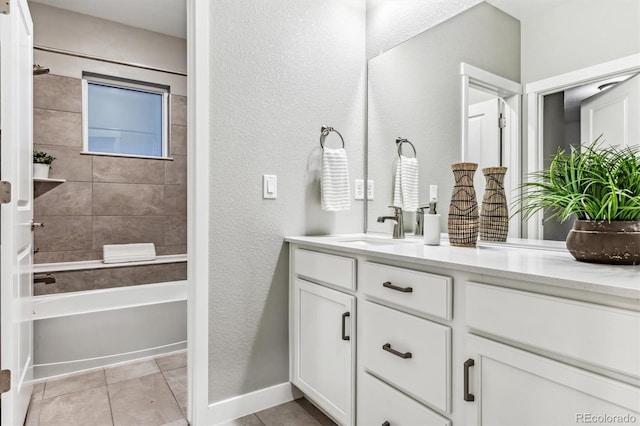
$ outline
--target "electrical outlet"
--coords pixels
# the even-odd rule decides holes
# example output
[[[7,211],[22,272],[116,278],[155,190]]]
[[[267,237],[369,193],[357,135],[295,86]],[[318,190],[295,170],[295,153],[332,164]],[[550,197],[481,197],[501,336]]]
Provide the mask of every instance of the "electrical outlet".
[[[374,180],[368,180],[367,183],[367,200],[373,200],[374,198]]]
[[[362,179],[356,179],[355,181],[354,190],[355,196],[355,200],[364,200],[364,180]]]

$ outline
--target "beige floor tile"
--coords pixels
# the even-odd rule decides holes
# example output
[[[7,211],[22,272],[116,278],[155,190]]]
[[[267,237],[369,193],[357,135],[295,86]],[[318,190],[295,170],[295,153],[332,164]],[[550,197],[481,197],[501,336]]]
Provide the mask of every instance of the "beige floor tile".
[[[150,360],[141,361],[105,368],[106,381],[109,384],[132,379],[152,374],[159,373],[160,371],[156,363],[153,359],[148,359]]]
[[[165,378],[182,411],[186,416],[187,408],[188,389],[187,386],[187,371],[186,367],[163,372]]]
[[[66,394],[103,386],[106,384],[104,372],[101,368],[100,370],[75,375],[52,381],[46,383],[43,398],[47,399]]]
[[[188,366],[187,365],[187,351],[181,352],[169,355],[157,357],[155,359],[161,371],[166,371],[184,367]]]
[[[113,424],[109,406],[106,386],[103,386],[77,392],[62,395],[49,399],[43,400],[40,415],[39,426],[108,426]]]
[[[252,415],[245,416],[220,425],[221,426],[263,426],[263,424],[260,420],[255,414],[250,414]]]
[[[175,421],[161,425],[164,426],[189,426],[188,421],[187,423],[186,419],[182,419]]]
[[[267,426],[308,426],[331,425],[336,425],[332,421],[305,399],[303,398],[298,400],[289,402],[272,408],[255,413],[261,422]]]
[[[159,373],[107,385],[108,386],[114,424],[118,426],[122,425],[139,426],[159,426],[179,420],[184,417],[173,395],[162,374]]]
[[[43,398],[44,390],[45,386],[45,382],[41,382],[34,385],[32,392],[31,399],[31,401],[38,400],[42,400]]]
[[[37,400],[32,399],[30,402],[24,426],[38,426],[41,409],[43,402],[41,399]]]

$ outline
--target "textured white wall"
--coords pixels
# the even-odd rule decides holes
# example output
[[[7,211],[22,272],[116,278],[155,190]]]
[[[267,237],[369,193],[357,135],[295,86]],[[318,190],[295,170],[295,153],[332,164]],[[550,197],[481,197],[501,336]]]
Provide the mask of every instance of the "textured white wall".
[[[211,5],[211,80],[212,112],[211,129],[212,163],[211,210],[210,354],[209,377],[210,401],[214,402],[288,381],[288,252],[282,238],[287,235],[356,232],[363,231],[363,204],[353,201],[351,212],[325,213],[320,208],[318,175],[320,168],[319,132],[322,124],[333,126],[343,134],[349,158],[351,180],[363,176],[365,104],[365,0],[272,0],[266,3],[247,0],[218,0]],[[262,200],[262,174],[278,175],[278,200]],[[336,144],[336,139],[327,138],[329,144]]]
[[[34,44],[117,60],[129,62],[181,72],[186,72],[187,65],[186,56],[186,40],[117,23],[33,2],[28,2],[34,24]],[[52,74],[81,78],[83,71],[87,71],[169,85],[173,94],[186,96],[186,77],[135,68],[34,50],[34,62],[50,68]]]
[[[521,20],[522,56],[522,83],[527,83],[623,57],[640,52],[640,0],[558,0],[558,7],[525,17]]]
[[[481,2],[481,0],[367,0],[367,60],[395,46]]]

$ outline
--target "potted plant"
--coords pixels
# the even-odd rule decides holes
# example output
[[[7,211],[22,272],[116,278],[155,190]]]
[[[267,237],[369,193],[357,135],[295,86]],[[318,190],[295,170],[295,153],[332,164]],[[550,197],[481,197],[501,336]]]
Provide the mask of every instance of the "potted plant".
[[[543,209],[549,209],[551,216],[563,221],[575,216],[576,220],[566,242],[568,251],[579,261],[612,264],[640,264],[640,147],[601,147],[598,139],[591,144],[573,148],[567,153],[560,149],[552,159],[549,169],[533,173],[533,181],[523,184],[519,208],[525,219]]]
[[[33,177],[41,179],[47,179],[49,174],[50,165],[56,158],[50,155],[45,152],[39,151],[34,151],[33,156]]]

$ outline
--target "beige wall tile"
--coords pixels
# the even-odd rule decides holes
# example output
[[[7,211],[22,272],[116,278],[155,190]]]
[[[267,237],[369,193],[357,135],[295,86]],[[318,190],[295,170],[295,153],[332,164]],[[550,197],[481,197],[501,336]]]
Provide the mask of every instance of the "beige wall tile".
[[[35,108],[40,108],[82,113],[82,94],[81,79],[60,76],[49,74],[39,76],[33,79],[34,105]]]
[[[37,295],[91,290],[95,289],[95,284],[94,280],[95,270],[82,270],[78,271],[53,272],[56,279],[56,283],[50,284],[39,283],[34,285],[34,294]]]
[[[34,255],[34,263],[46,263],[69,262],[75,261],[96,260],[102,259],[102,251],[89,250],[71,251],[40,251]]]
[[[90,182],[67,182],[51,188],[51,183],[35,183],[34,188],[34,216],[69,216],[92,215],[92,186]]]
[[[80,149],[82,146],[82,117],[80,113],[67,112],[52,110],[34,108],[33,135],[34,144],[62,146],[72,146]]]
[[[181,280],[183,275],[183,268],[181,264],[177,263],[175,264],[166,264],[133,266],[128,266],[113,268],[108,268],[95,270],[95,284],[96,288],[108,288],[148,284]]]
[[[173,157],[173,161],[166,161],[166,174],[165,183],[172,185],[187,185],[187,156],[181,156],[177,155]]]
[[[103,216],[142,216],[146,215],[153,216],[157,216],[165,214],[164,203],[164,185],[134,184],[104,183],[93,183],[93,214]]]
[[[93,182],[127,183],[154,184],[164,184],[165,180],[165,166],[166,160],[144,159],[120,157],[98,156],[93,156]]]
[[[186,246],[187,242],[187,220],[186,216],[173,216],[167,218],[167,222],[165,226],[165,245],[170,246]]]
[[[187,97],[183,96],[175,95],[171,95],[171,124],[186,126],[187,124]]]
[[[186,185],[165,185],[165,211],[169,214],[175,215],[186,216],[187,212],[187,190]]]
[[[92,157],[88,155],[81,155],[79,147],[66,147],[47,145],[35,145],[33,150],[44,151],[57,158],[52,164],[49,175],[50,178],[65,179],[68,181],[77,181],[90,182],[92,179]],[[36,183],[36,185],[47,185],[40,183]]]
[[[40,216],[34,218],[34,221],[44,223],[44,227],[36,228],[34,234],[34,245],[42,251],[81,250],[92,250],[92,216]]]
[[[177,125],[175,124],[171,126],[171,140],[170,144],[171,148],[170,150],[172,155],[187,155],[187,130],[186,126],[182,125]]]
[[[185,245],[174,246],[170,245],[166,245],[164,246],[158,247],[157,246],[156,251],[158,255],[165,255],[186,254],[187,252],[187,246]]]
[[[164,228],[165,218],[160,216],[156,217],[144,216],[93,216],[93,248],[97,250],[102,249],[103,245],[108,244],[143,243],[153,243],[157,245],[164,245]]]

